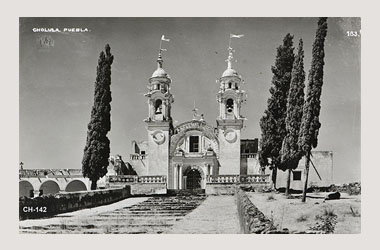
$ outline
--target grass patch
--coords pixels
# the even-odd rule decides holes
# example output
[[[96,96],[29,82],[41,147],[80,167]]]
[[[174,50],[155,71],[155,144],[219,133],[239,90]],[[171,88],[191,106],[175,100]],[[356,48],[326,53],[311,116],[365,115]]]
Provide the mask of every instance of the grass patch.
[[[335,213],[333,208],[329,207],[324,207],[323,213],[323,217],[324,216],[334,217],[337,216]]]
[[[271,194],[267,196],[267,200],[270,201],[272,200],[276,200],[273,195],[274,194]]]
[[[360,217],[361,215],[358,210],[355,210],[351,205],[350,207],[350,213],[348,214],[350,214],[354,217]]]
[[[300,215],[296,220],[298,222],[303,222],[308,220],[308,216],[304,214]]]

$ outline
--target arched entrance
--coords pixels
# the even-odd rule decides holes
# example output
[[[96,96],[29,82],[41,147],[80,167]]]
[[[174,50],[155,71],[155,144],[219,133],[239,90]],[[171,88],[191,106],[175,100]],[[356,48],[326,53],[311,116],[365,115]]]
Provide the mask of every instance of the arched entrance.
[[[66,187],[65,191],[68,192],[85,191],[87,191],[86,185],[81,181],[79,180],[74,180],[70,182]]]
[[[22,196],[30,197],[34,197],[34,192],[33,194],[34,189],[31,183],[25,180],[19,182],[19,197],[24,197]]]
[[[40,190],[40,196],[43,195],[51,194],[55,194],[59,192],[60,190],[59,186],[55,181],[49,180],[47,181],[45,181],[41,186],[39,190]]]
[[[186,179],[186,189],[192,189],[190,190],[197,189],[201,189],[202,187],[202,176],[200,172],[197,168],[190,168],[186,171],[185,175]]]

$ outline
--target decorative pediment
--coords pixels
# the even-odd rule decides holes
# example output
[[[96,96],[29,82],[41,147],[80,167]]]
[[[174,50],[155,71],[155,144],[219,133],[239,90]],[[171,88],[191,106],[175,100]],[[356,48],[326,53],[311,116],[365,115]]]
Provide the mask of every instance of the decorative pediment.
[[[218,138],[218,130],[212,126],[208,125],[206,122],[197,120],[193,120],[191,121],[185,122],[179,125],[174,128],[174,132],[170,140],[170,155],[173,156],[180,141],[185,137],[187,132],[195,130],[195,131],[199,131],[203,134],[201,135],[206,137],[212,141],[217,145],[219,145]],[[218,151],[218,148],[214,150]]]

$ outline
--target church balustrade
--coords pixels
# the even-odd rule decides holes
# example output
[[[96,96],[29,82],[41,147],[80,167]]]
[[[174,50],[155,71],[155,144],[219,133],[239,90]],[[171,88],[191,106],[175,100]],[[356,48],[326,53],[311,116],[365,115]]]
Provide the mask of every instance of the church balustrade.
[[[266,183],[270,182],[270,175],[268,174],[253,174],[255,175],[250,175],[240,176],[240,183]]]
[[[133,183],[137,183],[138,181],[138,176],[124,175],[118,175],[116,176],[107,176],[107,181],[113,183],[111,182],[116,182]]]
[[[113,182],[133,183],[166,183],[166,177],[164,176],[146,176],[126,175],[117,175],[115,176],[107,176],[107,181],[112,183]]]
[[[257,153],[241,153],[241,158],[257,158]]]
[[[141,176],[139,177],[138,178],[138,182],[143,183],[166,183],[166,177],[164,176]]]
[[[22,169],[24,170],[19,170],[19,179],[24,178],[82,178],[83,176],[81,170],[75,169]]]
[[[256,183],[266,183],[270,182],[270,175],[268,174],[256,174],[252,175],[221,175],[209,176],[207,179],[207,183],[241,183],[245,184]]]
[[[218,175],[216,176],[210,176],[208,179],[208,183],[237,183],[239,179],[239,175]]]
[[[146,158],[146,154],[130,154],[130,160],[145,160]]]

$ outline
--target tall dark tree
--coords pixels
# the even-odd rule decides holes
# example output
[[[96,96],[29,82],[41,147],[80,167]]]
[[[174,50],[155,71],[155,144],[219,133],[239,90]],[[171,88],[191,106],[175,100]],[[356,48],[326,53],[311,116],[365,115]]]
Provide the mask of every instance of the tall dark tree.
[[[283,44],[278,47],[275,64],[272,68],[273,77],[272,78],[272,85],[269,91],[270,91],[271,96],[268,100],[268,108],[264,111],[264,115],[260,121],[260,125],[262,134],[260,142],[261,144],[261,149],[259,157],[261,166],[268,166],[269,158],[271,161],[270,163],[272,171],[272,180],[276,186],[277,168],[281,162],[280,151],[282,146],[282,142],[286,134],[285,120],[286,114],[286,106],[289,89],[294,58],[293,35],[287,34],[283,40]]]
[[[303,109],[303,114],[298,144],[303,153],[306,157],[305,166],[305,178],[302,201],[306,202],[306,195],[308,180],[309,168],[311,152],[312,148],[317,147],[319,130],[321,126],[319,119],[320,111],[321,109],[320,98],[322,90],[323,80],[324,58],[325,54],[324,49],[324,44],[327,32],[327,17],[319,18],[318,22],[318,26],[315,39],[312,50],[312,59],[311,68],[309,72],[306,98]]]
[[[84,177],[88,177],[91,181],[91,190],[97,189],[97,180],[105,175],[107,172],[108,161],[110,152],[110,142],[107,135],[111,128],[110,114],[111,108],[110,102],[112,100],[110,87],[111,81],[111,65],[114,58],[110,51],[110,47],[107,43],[105,47],[105,52],[101,52],[98,60],[97,73],[95,84],[94,102],[91,113],[91,119],[88,125],[87,139],[82,162],[82,172]]]
[[[291,83],[287,101],[287,110],[285,122],[286,124],[286,135],[283,141],[281,152],[281,165],[278,167],[282,170],[286,170],[288,171],[286,188],[285,195],[289,195],[291,171],[298,167],[298,163],[302,156],[298,146],[298,141],[301,122],[302,118],[304,99],[304,87],[305,75],[303,59],[304,58],[303,43],[302,39],[299,40],[298,51],[293,64]]]

